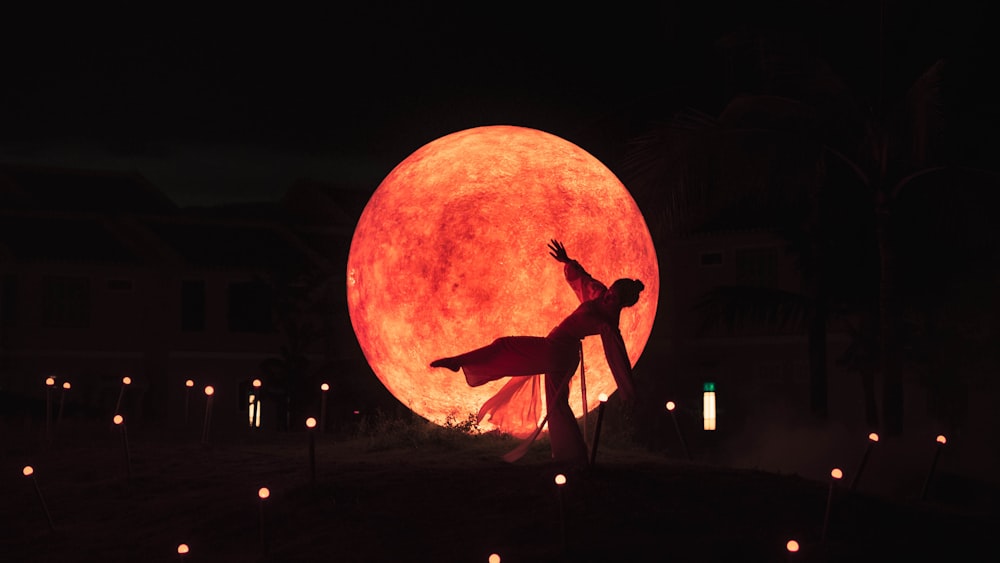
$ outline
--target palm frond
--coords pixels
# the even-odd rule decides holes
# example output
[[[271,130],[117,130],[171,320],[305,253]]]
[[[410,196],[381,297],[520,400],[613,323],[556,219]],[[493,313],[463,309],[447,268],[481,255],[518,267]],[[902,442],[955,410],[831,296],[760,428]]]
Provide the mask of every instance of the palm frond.
[[[903,103],[903,122],[907,130],[902,133],[910,139],[908,159],[916,167],[925,166],[932,157],[929,153],[933,150],[933,141],[940,138],[946,127],[945,111],[942,90],[946,62],[942,59],[937,61],[924,71],[907,91]]]
[[[728,129],[760,132],[765,133],[781,134],[815,135],[818,118],[816,110],[807,104],[791,98],[771,95],[746,95],[733,98],[720,115],[719,122]]]
[[[707,292],[695,306],[695,310],[701,314],[703,323],[700,331],[704,332],[719,328],[737,330],[744,327],[754,326],[776,331],[800,331],[804,329],[811,303],[807,297],[801,294],[773,288],[752,286],[719,286]]]

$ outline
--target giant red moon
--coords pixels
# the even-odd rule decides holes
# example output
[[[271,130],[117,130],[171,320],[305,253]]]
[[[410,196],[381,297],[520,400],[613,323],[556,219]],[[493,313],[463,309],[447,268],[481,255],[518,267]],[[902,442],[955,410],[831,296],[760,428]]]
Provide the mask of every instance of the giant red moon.
[[[646,286],[637,304],[622,311],[620,327],[633,366],[648,342],[656,312],[660,283],[655,249],[641,211],[621,181],[597,159],[578,146],[551,133],[518,126],[483,126],[455,132],[422,146],[391,170],[371,196],[354,231],[347,266],[347,301],[353,329],[370,366],[388,390],[415,413],[433,422],[464,421],[503,385],[507,378],[476,388],[469,387],[461,373],[428,366],[432,360],[481,347],[504,335],[545,335],[580,303],[563,275],[563,266],[549,255],[547,243],[558,239],[592,276],[608,285],[620,277],[640,278]],[[597,407],[600,393],[612,394],[616,388],[597,335],[584,340],[585,382],[588,411]],[[571,384],[570,403],[578,417],[584,410],[578,373]],[[498,428],[485,419],[480,428],[523,435],[534,428]]]

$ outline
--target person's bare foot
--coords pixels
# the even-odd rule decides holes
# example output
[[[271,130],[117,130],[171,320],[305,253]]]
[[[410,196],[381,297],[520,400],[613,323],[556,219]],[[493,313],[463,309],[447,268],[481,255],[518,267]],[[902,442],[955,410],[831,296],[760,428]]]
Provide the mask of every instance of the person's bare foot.
[[[430,367],[443,367],[448,369],[454,372],[456,372],[460,369],[461,365],[457,362],[455,358],[447,357],[449,358],[442,358],[431,362]]]

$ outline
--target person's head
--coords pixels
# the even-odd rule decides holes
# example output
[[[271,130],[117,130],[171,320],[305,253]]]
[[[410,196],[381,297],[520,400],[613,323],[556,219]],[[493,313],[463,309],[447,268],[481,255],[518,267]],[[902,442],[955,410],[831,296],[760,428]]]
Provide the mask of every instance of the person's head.
[[[621,307],[629,307],[633,305],[638,301],[640,292],[644,289],[644,285],[640,280],[634,279],[623,278],[615,281],[608,290],[616,295]]]

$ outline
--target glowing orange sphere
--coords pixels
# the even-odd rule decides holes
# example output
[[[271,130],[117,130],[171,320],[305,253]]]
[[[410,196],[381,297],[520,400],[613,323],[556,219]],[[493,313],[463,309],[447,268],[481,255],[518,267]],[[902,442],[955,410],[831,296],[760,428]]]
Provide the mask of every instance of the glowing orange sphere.
[[[177,549],[177,553],[183,555],[189,553],[190,550],[188,545],[183,543],[182,543],[178,545]]]
[[[124,385],[129,385],[132,383],[132,379],[130,377],[126,376],[122,379],[123,386]]]
[[[633,365],[649,340],[658,300],[659,274],[654,245],[640,210],[620,180],[599,161],[578,146],[544,131],[514,126],[486,126],[455,132],[424,145],[396,166],[373,193],[356,226],[347,264],[347,299],[352,324],[362,350],[377,377],[396,398],[426,419],[443,424],[449,417],[465,419],[506,382],[506,378],[472,389],[461,374],[429,367],[430,361],[483,346],[504,335],[545,335],[579,305],[563,275],[563,266],[550,256],[547,245],[554,238],[596,278],[609,285],[620,277],[640,278],[646,286],[637,304],[622,311],[620,326]],[[600,393],[612,394],[616,388],[598,336],[584,340],[588,409],[596,407]],[[578,416],[583,414],[578,376],[571,385],[569,401]],[[519,435],[533,428],[500,428]],[[495,428],[486,420],[483,429]]]
[[[113,421],[115,425],[120,425],[124,423],[124,419],[122,415],[118,414],[117,414],[113,416]]]
[[[798,552],[800,547],[799,543],[795,539],[789,540],[786,544],[786,548],[788,552]]]
[[[29,476],[33,475],[34,471],[33,467],[29,465],[24,467],[22,471],[24,476]]]
[[[190,379],[188,379],[187,381],[186,379],[185,386],[189,388],[190,388],[194,386],[194,381]]]
[[[305,425],[306,423],[307,428],[315,428],[317,424],[316,418],[312,417],[308,417],[306,420]]]
[[[258,491],[258,495],[261,500],[269,498],[270,494],[269,488],[265,487],[261,487]]]
[[[834,479],[838,480],[843,478],[843,471],[839,468],[835,468],[831,470],[831,477]]]

